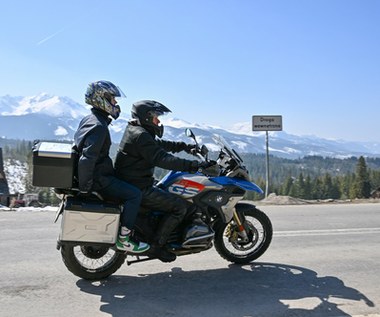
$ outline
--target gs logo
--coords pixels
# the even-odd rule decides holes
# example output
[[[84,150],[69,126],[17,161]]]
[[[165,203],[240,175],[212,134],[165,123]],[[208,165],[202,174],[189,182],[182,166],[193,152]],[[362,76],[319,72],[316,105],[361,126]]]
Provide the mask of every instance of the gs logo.
[[[190,197],[194,196],[204,189],[205,186],[196,182],[191,181],[187,180],[182,180],[178,182],[173,184],[168,188],[169,192],[186,197]]]

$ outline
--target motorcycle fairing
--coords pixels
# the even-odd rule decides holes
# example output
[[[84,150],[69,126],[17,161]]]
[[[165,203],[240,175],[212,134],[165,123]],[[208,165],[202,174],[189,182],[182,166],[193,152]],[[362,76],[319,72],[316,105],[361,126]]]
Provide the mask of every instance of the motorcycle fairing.
[[[158,187],[166,186],[170,183],[175,179],[181,175],[187,174],[184,172],[174,171],[172,170],[168,172],[157,184]]]
[[[205,188],[205,185],[199,183],[194,181],[182,178],[172,184],[168,187],[168,191],[171,193],[177,194],[184,197],[184,198],[188,198],[198,194],[200,192]]]
[[[192,173],[178,172],[170,171],[157,185],[157,186],[166,190],[171,193],[178,195],[186,199],[188,198],[192,198],[200,193],[206,189],[208,190],[215,189],[221,190],[222,186],[212,181],[207,177],[200,173]]]
[[[223,222],[227,223],[232,219],[236,204],[243,199],[244,191],[240,189],[241,192],[236,192],[236,186],[227,186],[224,191],[211,190],[204,192],[194,199],[196,204],[200,206],[208,206],[212,207],[216,211],[217,211]]]
[[[263,194],[264,192],[259,186],[251,182],[242,179],[236,178],[227,177],[223,176],[218,176],[220,177],[214,177],[209,179],[214,182],[223,186],[230,185],[234,185],[239,187],[243,189],[244,190],[250,191],[254,191],[260,194]]]

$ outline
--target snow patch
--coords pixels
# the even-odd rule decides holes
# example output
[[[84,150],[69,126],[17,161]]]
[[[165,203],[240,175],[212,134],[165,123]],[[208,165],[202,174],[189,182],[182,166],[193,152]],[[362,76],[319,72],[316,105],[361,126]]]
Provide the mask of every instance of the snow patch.
[[[194,123],[190,123],[186,121],[178,119],[179,118],[174,118],[167,116],[163,116],[165,117],[160,117],[160,120],[164,126],[169,126],[175,128],[181,129],[190,128],[197,128],[205,130],[220,129],[222,129],[218,126],[209,125]]]
[[[231,144],[235,145],[232,147],[236,147],[235,146],[240,150],[244,151],[247,147],[247,143],[242,141],[231,141]]]
[[[8,159],[4,161],[4,170],[6,177],[10,194],[21,193],[25,193],[25,186],[27,174],[28,167],[27,163],[21,163],[20,161],[12,159]]]
[[[54,134],[57,136],[64,136],[68,135],[68,132],[64,127],[60,126],[54,131]]]
[[[16,97],[12,98],[7,98],[7,106],[6,111],[2,111],[2,115],[7,115],[20,116],[35,113],[45,114],[54,117],[67,117],[76,119],[82,117],[88,113],[88,107],[81,105],[66,97],[52,96],[46,93],[42,93],[38,95],[20,98]]]

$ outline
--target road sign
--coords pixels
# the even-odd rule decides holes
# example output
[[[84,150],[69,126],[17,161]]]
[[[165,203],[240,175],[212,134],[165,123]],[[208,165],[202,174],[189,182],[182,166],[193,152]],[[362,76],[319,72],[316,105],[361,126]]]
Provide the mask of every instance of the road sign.
[[[252,131],[266,131],[266,182],[265,197],[269,196],[268,195],[269,189],[269,140],[268,131],[282,131],[282,115],[269,116],[271,115],[262,115],[260,116],[252,116]]]
[[[252,131],[282,131],[282,116],[280,115],[271,116],[267,115],[263,115],[259,116],[252,116]]]

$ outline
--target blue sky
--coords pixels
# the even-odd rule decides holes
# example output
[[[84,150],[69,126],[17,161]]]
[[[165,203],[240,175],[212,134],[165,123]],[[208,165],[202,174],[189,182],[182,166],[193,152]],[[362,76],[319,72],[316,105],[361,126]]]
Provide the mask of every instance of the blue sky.
[[[320,137],[358,141],[380,141],[380,1],[374,0],[182,0],[113,0],[105,1],[91,0],[41,1],[1,0],[0,41],[0,95],[29,96],[45,92],[54,95],[67,96],[84,105],[83,95],[88,83],[100,79],[110,80],[120,86],[128,97],[122,104],[124,113],[129,112],[132,102],[142,99],[155,99],[167,105],[173,112],[172,116],[188,121],[230,128],[236,123],[251,122],[252,115],[282,115],[284,132],[299,135],[315,135]]]

